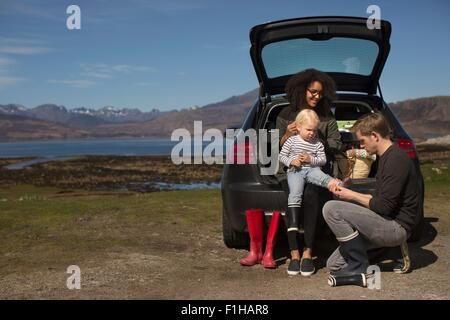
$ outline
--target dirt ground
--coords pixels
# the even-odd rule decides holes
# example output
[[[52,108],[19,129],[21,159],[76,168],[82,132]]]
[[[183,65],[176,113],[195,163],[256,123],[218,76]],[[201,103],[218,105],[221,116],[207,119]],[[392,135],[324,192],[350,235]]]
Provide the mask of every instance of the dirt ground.
[[[140,252],[133,252],[124,248],[109,252],[107,259],[98,260],[93,257],[79,263],[81,270],[81,290],[68,290],[65,285],[68,274],[63,270],[44,268],[24,275],[10,274],[0,280],[0,298],[5,299],[283,299],[450,299],[450,287],[448,274],[450,258],[448,236],[436,237],[432,224],[428,224],[426,241],[410,246],[415,269],[410,274],[398,275],[391,272],[382,272],[382,290],[371,290],[354,286],[331,288],[327,285],[327,276],[323,265],[324,261],[318,261],[319,269],[315,275],[307,278],[299,276],[292,277],[286,274],[287,265],[283,262],[277,270],[266,270],[259,266],[242,268],[237,261],[245,255],[245,251],[225,249],[219,236],[213,236],[193,234],[179,234],[171,239],[170,243],[177,242],[181,244],[169,254],[161,254],[150,249]]]
[[[325,259],[336,244],[327,237],[319,237],[316,262],[318,272],[311,277],[287,276],[286,249],[280,246],[276,253],[280,266],[275,270],[268,270],[259,265],[251,267],[241,267],[238,260],[247,254],[246,250],[229,249],[225,247],[215,219],[205,224],[187,226],[173,222],[166,224],[148,222],[139,230],[131,224],[116,225],[109,216],[77,221],[99,237],[111,228],[116,229],[117,237],[133,237],[133,233],[138,233],[134,242],[126,243],[108,244],[107,249],[85,252],[76,258],[60,253],[52,257],[51,246],[43,255],[44,260],[28,265],[25,260],[14,270],[7,266],[7,260],[14,261],[14,255],[22,255],[22,259],[39,253],[39,247],[28,247],[20,252],[12,250],[3,253],[2,274],[0,281],[0,299],[283,299],[450,299],[449,265],[450,261],[450,238],[448,232],[437,233],[440,220],[437,212],[427,211],[425,235],[422,240],[410,245],[413,267],[413,272],[401,275],[383,271],[381,279],[381,290],[371,290],[353,286],[330,288],[327,284],[327,274],[324,267]],[[65,267],[72,263],[81,268],[81,290],[69,290],[66,286],[67,275]],[[47,236],[30,233],[36,242]],[[70,245],[65,245],[68,251],[72,250]]]

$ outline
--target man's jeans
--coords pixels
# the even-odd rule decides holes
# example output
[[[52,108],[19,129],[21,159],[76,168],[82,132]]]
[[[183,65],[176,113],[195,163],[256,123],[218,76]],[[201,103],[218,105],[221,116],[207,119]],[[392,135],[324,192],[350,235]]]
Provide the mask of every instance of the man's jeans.
[[[334,179],[333,178],[321,171],[320,167],[302,167],[298,168],[292,167],[287,170],[287,179],[289,187],[288,207],[297,207],[301,206],[303,193],[304,189],[305,183],[309,183],[320,186],[326,188],[330,180]]]
[[[341,201],[331,200],[326,203],[323,208],[323,216],[328,225],[338,239],[347,237],[357,230],[365,239],[367,244],[366,248],[370,249],[382,247],[391,247],[398,246],[407,240],[408,235],[405,229],[395,221],[386,219],[369,209],[352,203]],[[327,262],[327,268],[331,271],[337,271],[345,267],[346,263],[340,252],[338,247],[329,258]]]

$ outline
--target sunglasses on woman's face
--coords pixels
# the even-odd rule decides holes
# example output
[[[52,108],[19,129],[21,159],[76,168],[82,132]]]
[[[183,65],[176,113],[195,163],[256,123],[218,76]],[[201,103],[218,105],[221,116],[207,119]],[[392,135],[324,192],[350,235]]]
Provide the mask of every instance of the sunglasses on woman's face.
[[[311,95],[314,96],[322,97],[322,93],[323,95],[322,91],[317,90],[313,89],[309,89],[308,87],[307,91],[310,92]]]

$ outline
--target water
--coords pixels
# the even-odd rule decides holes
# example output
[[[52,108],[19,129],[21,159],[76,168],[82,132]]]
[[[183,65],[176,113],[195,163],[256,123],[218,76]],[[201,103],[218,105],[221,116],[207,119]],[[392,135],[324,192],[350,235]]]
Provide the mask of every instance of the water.
[[[118,187],[119,190],[133,191],[138,192],[146,192],[150,190],[168,191],[169,190],[185,190],[206,189],[220,189],[220,183],[208,183],[204,182],[184,183],[176,183],[154,182],[146,182],[144,183],[140,182],[138,183],[129,183],[126,185]],[[105,189],[108,190],[108,188]]]
[[[0,158],[23,157],[33,157],[49,159],[57,159],[63,157],[69,157],[87,155],[107,155],[130,156],[157,155],[161,155],[165,156],[170,155],[173,147],[179,143],[179,141],[172,141],[169,139],[150,139],[95,139],[61,140],[37,141],[13,142],[0,142]],[[209,142],[203,142],[203,149],[211,143]],[[201,156],[201,154],[196,154],[192,151],[193,156]]]
[[[80,139],[78,140],[61,140],[39,141],[12,142],[0,143],[0,157],[6,158],[9,157],[25,157],[54,158],[87,155],[124,155],[128,156],[135,155],[170,155],[172,149],[178,142],[174,142],[167,139]]]
[[[39,158],[27,161],[15,163],[5,166],[6,169],[13,170],[20,170],[28,168],[35,164],[42,163],[50,161],[55,160],[61,161],[70,159],[70,157],[48,157],[44,158]]]
[[[13,164],[4,167],[11,170],[18,170],[25,169],[34,164],[41,163],[53,160],[65,160],[75,156],[94,155],[138,156],[151,155],[170,156],[173,147],[180,142],[167,139],[146,139],[91,139],[36,141],[12,142],[4,142],[0,143],[0,158],[29,157],[36,157],[36,159]],[[150,182],[148,183],[131,183],[123,188],[128,190],[143,191],[150,189],[168,190],[213,189],[219,188],[219,183],[203,183],[173,184],[158,182]],[[202,150],[211,143],[209,142],[203,142]],[[194,148],[191,148],[193,156],[202,156],[193,152]]]

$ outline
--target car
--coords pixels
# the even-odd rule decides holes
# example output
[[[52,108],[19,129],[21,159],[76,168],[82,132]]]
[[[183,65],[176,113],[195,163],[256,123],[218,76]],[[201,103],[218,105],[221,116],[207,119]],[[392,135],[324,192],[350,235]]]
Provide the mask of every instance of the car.
[[[383,112],[393,129],[392,138],[408,155],[414,162],[419,178],[419,183],[421,205],[418,210],[416,225],[408,241],[415,241],[420,238],[424,223],[423,209],[424,185],[417,152],[413,141],[383,98],[379,80],[390,50],[391,23],[381,19],[379,29],[371,29],[366,26],[367,18],[351,17],[307,17],[271,22],[255,26],[250,31],[250,54],[259,83],[259,97],[249,109],[241,126],[242,131],[265,129],[269,134],[274,133],[276,119],[281,110],[289,106],[284,90],[286,83],[293,74],[308,68],[314,68],[325,72],[335,80],[338,95],[332,106],[332,111],[339,125],[343,144],[347,149],[358,144],[355,135],[348,130],[350,124],[363,115],[370,112]],[[227,162],[224,166],[221,181],[223,237],[226,246],[232,248],[248,247],[249,239],[245,214],[245,210],[251,208],[262,208],[265,212],[266,227],[274,210],[284,211],[288,198],[273,175],[261,175],[261,170],[265,165],[255,158],[255,148],[250,141],[234,139],[234,163]],[[367,179],[353,179],[352,189],[367,194],[375,189],[376,160]],[[269,138],[267,150],[271,150],[272,146]]]

